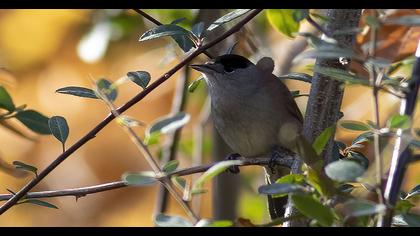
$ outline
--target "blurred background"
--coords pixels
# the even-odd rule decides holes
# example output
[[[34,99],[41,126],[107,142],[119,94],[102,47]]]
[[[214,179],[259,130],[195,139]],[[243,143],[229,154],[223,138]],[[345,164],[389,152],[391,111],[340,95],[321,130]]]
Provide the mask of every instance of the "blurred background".
[[[151,74],[152,82],[182,59],[183,53],[170,38],[139,42],[139,36],[154,25],[132,10],[115,10],[0,10],[0,82],[10,93],[16,105],[26,104],[48,116],[58,115],[66,118],[70,128],[67,147],[75,142],[104,118],[108,113],[107,107],[99,100],[86,99],[55,93],[58,88],[69,86],[91,87],[93,79],[105,78],[113,82],[130,71],[145,70]],[[154,210],[158,185],[138,188],[129,187],[91,195],[77,199],[73,197],[46,199],[60,208],[58,210],[27,204],[15,206],[0,217],[0,226],[153,226],[152,217]],[[51,190],[89,186],[119,180],[125,171],[149,170],[149,166],[121,128],[114,121],[45,178],[34,190]],[[239,42],[235,52],[249,57],[255,62],[263,56],[272,56],[276,62],[275,73],[302,72],[311,74],[312,60],[294,62],[290,58],[294,51],[299,52],[307,48],[304,38],[288,38],[271,27],[263,13],[228,42]],[[61,153],[61,144],[51,136],[40,136],[27,132],[36,140],[30,141],[0,126],[0,158],[7,163],[19,160],[43,169]],[[257,189],[264,181],[262,167],[247,167],[241,169],[238,208],[238,216],[249,219],[254,223],[267,222],[269,218],[264,196],[258,194]],[[178,73],[127,112],[131,116],[148,124],[160,117],[170,113],[177,80],[182,74]],[[389,27],[381,31],[380,55],[395,62],[413,54],[420,34],[418,27]],[[178,155],[181,167],[188,167],[192,165],[194,139],[193,128],[197,123],[206,97],[206,90],[203,82],[194,93],[188,93],[187,111],[192,119],[182,132]],[[364,121],[372,119],[370,90],[359,86],[346,87],[342,109],[345,119]],[[148,10],[146,11],[164,24],[179,18],[186,17],[179,25],[189,28],[200,10]],[[6,189],[17,191],[33,177],[16,178],[0,170],[0,193],[8,193]],[[392,96],[381,93],[380,102],[381,121],[383,125],[389,116],[398,111],[399,100]],[[416,162],[409,167],[404,184],[405,191],[420,183],[420,163]],[[134,84],[128,83],[120,87],[116,104],[121,105],[139,92],[140,88]],[[204,132],[203,163],[210,162],[213,145],[210,121]],[[212,217],[211,192],[201,195],[200,214],[204,217]],[[336,139],[348,144],[359,134],[338,128]],[[289,88],[306,95],[309,91],[309,86],[303,82],[287,81]],[[171,201],[167,212],[184,216],[184,211]],[[307,98],[299,96],[296,100],[304,113]],[[401,68],[400,74],[405,77],[411,73],[411,66]],[[414,10],[400,10],[391,14],[412,14]],[[311,27],[304,23],[299,31],[314,31]],[[372,160],[371,149],[366,148],[361,151]],[[191,71],[188,80],[192,81],[200,75]],[[358,48],[366,41],[363,35],[358,38]],[[139,135],[143,137],[144,128],[135,128]],[[195,62],[206,61],[206,56],[199,56]],[[153,146],[152,151],[159,154],[160,146]],[[414,127],[420,125],[417,118]]]

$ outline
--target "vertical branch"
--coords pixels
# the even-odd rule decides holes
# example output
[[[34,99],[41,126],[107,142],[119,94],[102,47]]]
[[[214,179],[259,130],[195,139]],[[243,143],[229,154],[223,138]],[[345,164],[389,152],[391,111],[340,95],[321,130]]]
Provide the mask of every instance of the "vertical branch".
[[[392,156],[391,163],[388,180],[387,180],[385,189],[384,194],[386,200],[389,205],[394,206],[397,202],[403,178],[404,178],[406,167],[412,155],[411,149],[407,146],[401,153],[401,147],[404,147],[402,136],[402,131],[400,128],[397,132],[397,137],[394,148]],[[419,87],[420,87],[420,39],[419,42],[416,54],[416,60],[414,64],[412,78],[409,84],[409,91],[407,94],[406,98],[401,101],[400,110],[400,114],[406,115],[412,117],[413,119],[413,115],[417,99]],[[387,211],[383,219],[378,225],[388,227],[391,225],[393,213],[392,209]]]
[[[303,129],[303,134],[310,143],[326,128],[335,123],[340,118],[340,111],[343,95],[342,83],[336,80],[331,79],[327,76],[315,72],[317,67],[327,67],[347,70],[348,65],[342,65],[338,59],[317,59],[309,97],[308,101]],[[358,26],[361,14],[361,9],[327,9],[327,16],[330,20],[326,25],[325,31],[332,36],[336,30],[353,28]],[[351,48],[355,41],[355,33],[348,33],[350,34],[336,35],[334,37],[338,44],[346,47]],[[332,135],[322,155],[326,164],[332,156],[333,146],[333,141],[334,135]],[[292,207],[290,200],[285,215],[286,219],[298,213]],[[291,220],[283,225],[288,226],[302,226],[304,222]]]

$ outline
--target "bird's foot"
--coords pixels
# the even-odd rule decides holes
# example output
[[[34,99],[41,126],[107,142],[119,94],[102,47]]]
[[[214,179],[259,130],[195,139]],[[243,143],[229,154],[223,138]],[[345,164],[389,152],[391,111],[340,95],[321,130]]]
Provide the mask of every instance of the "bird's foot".
[[[278,165],[279,159],[283,159],[288,157],[289,156],[293,155],[293,154],[290,150],[280,147],[273,147],[271,151],[271,155],[270,159],[268,163],[268,167],[270,170],[272,174],[276,174],[275,167]]]
[[[230,166],[226,171],[233,174],[239,174],[240,172],[240,170],[238,166],[234,165],[232,166]],[[241,155],[237,153],[234,153],[229,155],[224,159],[227,160],[238,160],[241,156]]]

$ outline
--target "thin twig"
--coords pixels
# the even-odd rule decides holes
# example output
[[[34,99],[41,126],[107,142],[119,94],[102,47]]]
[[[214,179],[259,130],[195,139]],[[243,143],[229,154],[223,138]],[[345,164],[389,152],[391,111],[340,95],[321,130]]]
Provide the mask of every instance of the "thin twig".
[[[141,92],[134,97],[116,110],[121,114],[143,99],[146,96],[160,85],[167,80],[180,69],[200,54],[209,48],[217,44],[232,34],[240,30],[246,23],[252,19],[262,11],[262,9],[255,9],[230,29],[212,41],[196,49],[184,59]],[[94,137],[115,118],[111,112],[107,117],[84,136],[60,155],[42,171],[41,171],[37,177],[33,179],[4,204],[0,208],[0,215],[2,214],[15,204],[28,192],[34,187],[53,170],[73,153]]]
[[[306,18],[307,21],[319,31],[326,36],[330,38],[331,37],[332,37],[330,33],[320,25],[314,20],[313,19],[310,15],[309,13]]]
[[[151,16],[145,12],[139,9],[131,9],[133,10],[153,23],[158,26],[163,25],[163,24],[156,19]],[[215,57],[213,56],[208,52],[206,51],[203,51],[203,55],[204,53],[208,58],[212,59]]]
[[[34,192],[30,192],[25,195],[25,199],[38,198],[48,198],[64,196],[74,196],[78,198],[83,197],[90,194],[102,192],[127,187],[131,187],[123,181],[116,181],[113,182],[85,187],[59,190],[44,191]],[[155,178],[159,181],[168,178],[172,176],[185,176],[204,172],[220,162],[215,162],[213,163],[191,167],[177,170],[162,176]],[[270,156],[263,156],[259,157],[253,158],[238,157],[243,162],[237,166],[266,166],[271,160]],[[290,167],[294,161],[294,157],[286,157],[274,160],[276,164],[281,166]],[[7,200],[13,197],[13,194],[0,194],[0,201]]]

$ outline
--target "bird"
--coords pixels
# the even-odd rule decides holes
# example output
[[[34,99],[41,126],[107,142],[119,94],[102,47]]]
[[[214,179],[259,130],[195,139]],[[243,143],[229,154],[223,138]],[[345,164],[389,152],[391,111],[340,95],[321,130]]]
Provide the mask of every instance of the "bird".
[[[208,61],[203,64],[191,64],[190,67],[202,73],[211,99],[211,114],[214,125],[219,132],[222,138],[235,153],[246,158],[251,158],[264,155],[274,155],[277,150],[294,150],[294,138],[302,132],[303,117],[288,87],[277,77],[273,73],[275,63],[270,57],[263,57],[255,64],[243,56],[235,54],[224,54]],[[287,201],[287,197],[274,198],[268,194],[268,202],[269,214],[272,219],[283,217]],[[290,169],[279,166],[269,167],[265,168],[267,184],[272,184],[279,178],[290,173]]]

